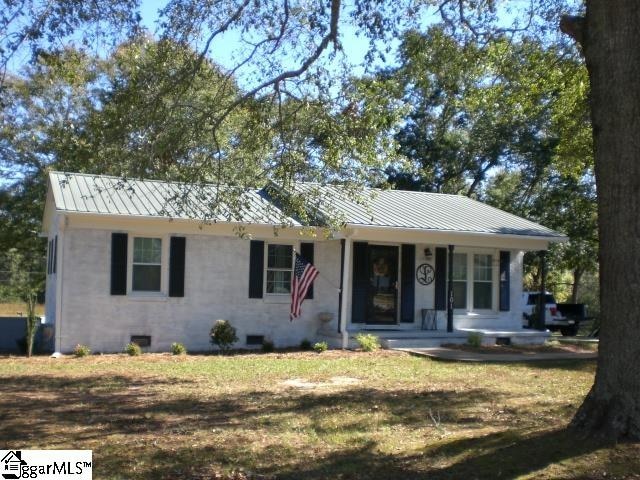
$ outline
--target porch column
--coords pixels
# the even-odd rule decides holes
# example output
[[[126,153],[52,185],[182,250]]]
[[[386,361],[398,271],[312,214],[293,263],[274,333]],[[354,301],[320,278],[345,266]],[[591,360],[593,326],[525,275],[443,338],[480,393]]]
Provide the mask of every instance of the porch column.
[[[339,330],[342,336],[342,349],[346,349],[348,346],[348,335],[347,328],[349,299],[351,294],[351,265],[352,247],[353,243],[351,238],[347,237],[344,241],[344,253],[342,267],[341,290],[340,294],[341,302],[339,320]]]
[[[546,306],[546,250],[542,250],[539,252],[540,262],[540,292],[538,300],[538,314],[535,320],[535,328],[542,331],[546,330],[545,324]]]
[[[453,307],[454,303],[453,284],[453,261],[454,245],[448,245],[448,282],[447,305],[447,332],[453,332]]]

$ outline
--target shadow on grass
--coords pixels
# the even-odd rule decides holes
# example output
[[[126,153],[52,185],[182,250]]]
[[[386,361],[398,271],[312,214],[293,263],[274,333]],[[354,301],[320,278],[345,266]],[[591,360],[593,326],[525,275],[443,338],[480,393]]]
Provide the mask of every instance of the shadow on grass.
[[[393,479],[423,479],[427,480],[464,479],[514,479],[543,469],[550,465],[590,453],[610,445],[586,440],[577,436],[571,431],[562,429],[535,433],[529,436],[521,433],[501,432],[480,437],[468,438],[444,443],[435,448],[425,450],[421,455],[408,456],[380,454],[375,443],[371,442],[356,449],[351,449],[325,458],[306,467],[302,465],[295,469],[280,473],[279,478],[292,480],[297,478],[314,479],[327,478],[337,472],[342,473],[342,478]],[[587,472],[577,472],[576,478],[586,478]],[[447,460],[454,460],[447,465]]]
[[[60,377],[31,375],[6,377],[2,379],[0,402],[0,438],[11,439],[20,443],[46,434],[53,427],[82,427],[74,433],[76,440],[88,440],[104,433],[131,434],[156,432],[169,434],[175,432],[182,433],[229,425],[239,420],[255,422],[257,426],[284,428],[280,423],[283,415],[304,415],[320,433],[329,433],[334,430],[345,430],[345,424],[326,426],[321,423],[326,415],[340,415],[342,411],[357,416],[376,413],[379,417],[377,425],[404,424],[418,426],[432,424],[428,413],[437,412],[443,421],[474,424],[478,419],[462,413],[468,406],[478,403],[494,402],[500,398],[496,392],[482,389],[469,389],[462,392],[454,390],[431,390],[393,391],[354,387],[330,391],[308,391],[288,390],[275,394],[270,391],[244,391],[233,394],[215,393],[203,398],[193,380],[147,378],[132,378],[116,375],[96,377]],[[359,426],[356,421],[352,427],[355,431]]]
[[[473,438],[440,440],[417,454],[388,455],[378,443],[380,431],[397,426],[414,431],[434,431],[432,412],[436,412],[443,423],[462,428],[468,432],[498,425],[496,418],[478,413],[477,405],[493,405],[510,399],[487,389],[387,390],[352,386],[332,391],[243,391],[234,393],[212,390],[209,395],[192,380],[129,377],[114,375],[78,377],[32,375],[3,377],[0,387],[0,442],[10,447],[77,448],[94,448],[96,478],[117,477],[135,469],[135,478],[217,478],[213,475],[222,468],[243,467],[285,479],[358,478],[378,479],[413,478],[445,479],[466,478],[514,478],[562,460],[594,451],[599,445],[574,438],[570,432],[554,431],[530,434],[524,428],[507,430],[509,419],[503,420],[504,431],[488,435],[480,430]],[[327,439],[336,434],[349,439],[345,448]]]
[[[320,480],[330,478],[380,480],[418,480],[501,479],[512,480],[533,474],[549,466],[591,453],[611,445],[590,441],[577,437],[569,430],[554,430],[529,434],[498,433],[469,439],[451,441],[417,455],[391,455],[381,452],[377,443],[371,440],[361,443],[356,447],[345,448],[321,457],[311,450],[279,465],[277,461],[254,472],[260,475],[281,480]],[[227,478],[215,476],[221,471],[221,466],[238,464],[243,454],[243,448],[225,443],[211,447],[178,449],[169,455],[164,452],[150,452],[145,458],[146,469],[140,472],[139,478],[147,479],[170,478]],[[126,471],[127,466],[117,454],[105,460],[111,465],[111,471]],[[577,468],[571,478],[587,480],[597,478],[583,468]],[[277,446],[265,450],[265,455],[276,459],[284,457]]]
[[[513,365],[525,366],[534,370],[565,370],[579,372],[595,373],[597,359],[581,359],[579,360],[546,361],[531,362],[524,364],[522,363]]]

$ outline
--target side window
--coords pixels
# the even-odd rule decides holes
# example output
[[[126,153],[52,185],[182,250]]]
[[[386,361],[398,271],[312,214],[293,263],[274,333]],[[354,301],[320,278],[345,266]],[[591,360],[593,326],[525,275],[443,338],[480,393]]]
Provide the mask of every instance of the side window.
[[[132,277],[132,290],[143,292],[159,292],[161,288],[162,239],[158,238],[135,237],[133,248]]]
[[[473,305],[474,309],[492,309],[493,276],[492,261],[492,255],[480,254],[475,254],[473,261],[474,288],[473,289]]]
[[[291,294],[291,285],[293,262],[293,246],[289,245],[283,245],[269,244],[267,247],[266,272],[266,294]]]
[[[452,277],[453,281],[454,303],[454,309],[467,309],[467,255],[463,253],[453,253],[453,275]]]

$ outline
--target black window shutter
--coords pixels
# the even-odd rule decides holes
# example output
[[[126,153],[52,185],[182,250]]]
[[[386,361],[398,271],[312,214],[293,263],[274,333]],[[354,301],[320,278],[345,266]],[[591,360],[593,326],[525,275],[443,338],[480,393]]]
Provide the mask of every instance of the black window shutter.
[[[409,244],[403,244],[401,247],[401,309],[400,321],[406,323],[410,323],[414,322],[415,308],[415,283],[414,279],[415,259],[416,250],[415,245]]]
[[[57,253],[58,247],[57,249],[58,242],[58,238],[57,234],[54,238],[53,249],[53,260],[52,271],[55,275],[57,271]]]
[[[170,242],[169,271],[169,297],[184,297],[185,271],[185,257],[186,237],[171,237]]]
[[[314,263],[314,243],[305,242],[300,244],[300,255],[306,260],[312,264]],[[313,283],[309,287],[309,288],[305,297],[307,299],[313,299]]]
[[[353,242],[353,267],[352,298],[352,312],[351,319],[352,323],[364,323],[367,317],[369,308],[369,293],[368,250],[368,244],[364,242]]]
[[[500,251],[499,270],[499,311],[510,311],[510,251]]]
[[[249,279],[249,298],[263,298],[264,259],[264,241],[251,240],[250,245],[250,256]]]
[[[112,233],[111,262],[111,295],[126,295],[127,285],[127,253],[128,235],[125,233]]]
[[[446,282],[447,260],[447,249],[444,247],[437,247],[435,255],[435,299],[434,304],[436,310],[446,310],[447,302],[447,286]]]

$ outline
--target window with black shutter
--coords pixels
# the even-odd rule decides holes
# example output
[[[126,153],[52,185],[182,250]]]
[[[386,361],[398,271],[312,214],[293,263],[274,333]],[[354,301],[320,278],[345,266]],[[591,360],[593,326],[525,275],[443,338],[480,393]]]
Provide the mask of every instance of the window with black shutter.
[[[111,295],[126,295],[127,291],[127,259],[128,237],[127,233],[112,233],[111,258]]]
[[[169,266],[169,297],[184,297],[185,287],[185,260],[186,238],[182,237],[171,237],[170,243]]]

